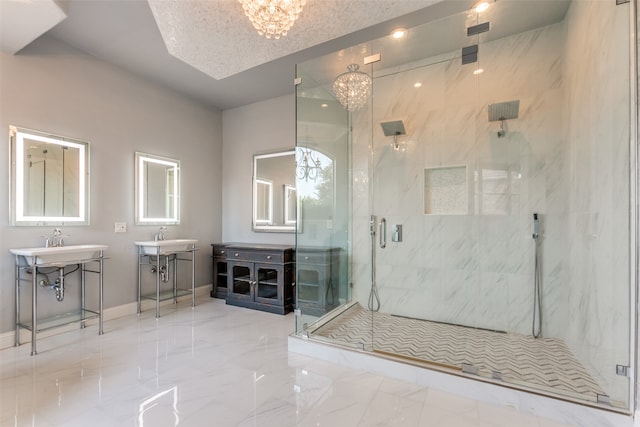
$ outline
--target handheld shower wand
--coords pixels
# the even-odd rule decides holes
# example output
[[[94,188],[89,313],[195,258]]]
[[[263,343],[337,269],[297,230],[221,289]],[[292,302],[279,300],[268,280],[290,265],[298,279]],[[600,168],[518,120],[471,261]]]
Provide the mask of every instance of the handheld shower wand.
[[[541,283],[538,241],[540,233],[540,228],[539,213],[533,213],[533,232],[532,237],[535,243],[534,266],[534,294],[533,311],[532,332],[533,338],[538,338],[542,335],[541,304]]]

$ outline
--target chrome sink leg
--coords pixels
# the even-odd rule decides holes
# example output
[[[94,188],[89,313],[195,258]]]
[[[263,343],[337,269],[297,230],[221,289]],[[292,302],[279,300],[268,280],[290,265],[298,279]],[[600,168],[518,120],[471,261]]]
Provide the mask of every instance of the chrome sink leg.
[[[37,268],[34,263],[32,266],[32,325],[31,333],[32,331],[31,350],[31,356],[37,355],[36,346],[37,317]]]
[[[17,348],[20,344],[20,325],[19,327],[21,317],[20,316],[20,288],[19,284],[20,280],[19,278],[20,272],[20,266],[16,260],[15,269],[15,288],[16,302],[15,300],[16,306],[15,305],[16,320],[15,341],[15,345]]]
[[[156,257],[156,319],[159,319],[159,315],[160,295],[160,260],[161,256],[158,254]]]

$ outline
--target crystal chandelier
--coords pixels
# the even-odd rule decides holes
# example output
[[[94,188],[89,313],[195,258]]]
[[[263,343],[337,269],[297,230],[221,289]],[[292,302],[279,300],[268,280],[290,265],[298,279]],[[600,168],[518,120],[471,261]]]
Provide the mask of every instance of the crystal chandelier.
[[[359,70],[358,64],[352,64],[347,67],[348,71],[338,76],[333,83],[333,91],[335,95],[344,108],[351,112],[355,111],[363,107],[367,102],[370,93],[372,81],[368,74]]]
[[[278,39],[286,34],[293,25],[298,16],[302,10],[306,0],[238,0],[242,5],[244,12],[260,35],[264,35],[265,37]]]
[[[299,158],[296,162],[296,175],[299,180],[304,179],[307,183],[310,179],[315,181],[321,168],[321,162],[317,156],[313,160],[312,154],[312,150],[306,148],[302,148],[298,148],[300,154],[301,154]]]

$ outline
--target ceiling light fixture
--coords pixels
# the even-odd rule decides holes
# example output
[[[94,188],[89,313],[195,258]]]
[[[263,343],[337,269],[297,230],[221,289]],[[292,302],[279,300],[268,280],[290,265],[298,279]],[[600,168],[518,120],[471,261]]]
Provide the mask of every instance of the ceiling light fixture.
[[[359,70],[358,64],[352,64],[347,67],[348,71],[339,75],[334,81],[333,86],[333,91],[338,100],[344,108],[351,112],[358,110],[366,104],[370,93],[372,82],[368,74]]]
[[[417,88],[418,88],[422,87],[422,83],[420,82],[416,82],[415,84],[414,82],[414,87]]]
[[[406,34],[407,30],[403,28],[396,28],[398,29],[394,29],[391,33],[391,35],[394,39],[398,39],[403,38]]]
[[[282,36],[285,36],[291,28],[301,12],[306,0],[238,0],[242,5],[244,12],[260,35],[263,35],[269,39],[273,38],[278,39]]]
[[[489,8],[489,3],[485,1],[482,1],[474,6],[474,9],[476,13],[481,13],[485,11]]]

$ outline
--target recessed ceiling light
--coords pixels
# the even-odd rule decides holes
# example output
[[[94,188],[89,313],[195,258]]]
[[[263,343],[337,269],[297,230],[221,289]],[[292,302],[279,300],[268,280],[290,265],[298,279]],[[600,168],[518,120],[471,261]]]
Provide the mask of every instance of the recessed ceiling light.
[[[323,108],[327,108],[328,106],[328,104],[326,103],[322,103],[321,106]]]
[[[479,68],[473,71],[474,76],[475,75],[478,75],[483,73],[485,71],[481,68]]]
[[[485,1],[481,1],[483,2],[477,3],[474,7],[474,9],[476,13],[481,13],[485,11],[489,8],[489,3]]]
[[[420,82],[416,82],[414,85],[415,88],[419,88],[422,87],[422,83]]]
[[[407,31],[406,29],[402,28],[396,28],[398,29],[394,29],[391,33],[391,36],[395,39],[399,39],[404,37],[406,35]]]

